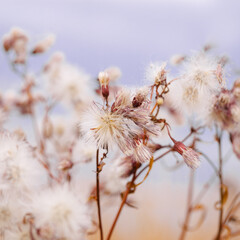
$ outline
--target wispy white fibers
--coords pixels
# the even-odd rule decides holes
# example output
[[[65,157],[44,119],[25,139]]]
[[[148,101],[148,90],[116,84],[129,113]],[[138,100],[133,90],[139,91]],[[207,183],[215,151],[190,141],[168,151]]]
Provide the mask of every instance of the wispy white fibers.
[[[20,190],[18,191],[30,190],[34,189],[42,184],[46,178],[46,173],[43,168],[39,163],[37,159],[33,157],[33,152],[31,148],[28,143],[17,135],[6,131],[0,131],[0,146],[1,144],[0,153],[0,177],[1,181],[0,183],[0,187],[5,189]]]
[[[173,104],[184,112],[189,116],[196,114],[199,119],[203,119],[209,110],[209,106],[210,106],[215,95],[219,93],[224,85],[224,76],[222,66],[218,63],[218,59],[211,56],[204,52],[200,52],[186,59],[183,65],[182,74],[170,87],[170,95],[175,97],[174,98]]]
[[[82,70],[81,70],[74,66],[66,62],[63,54],[57,52],[53,55],[44,69],[44,76],[46,80],[47,89],[52,97],[56,99],[61,101],[66,104],[70,104],[77,107],[84,102],[87,102],[90,98],[91,92],[89,86],[90,86],[89,79],[90,81],[90,76]]]
[[[136,161],[143,162],[149,160],[151,156],[151,153],[147,147],[142,144],[141,136],[144,131],[148,134],[158,135],[160,131],[160,127],[151,121],[150,112],[150,102],[147,97],[148,93],[145,89],[139,89],[133,94],[126,89],[122,89],[115,98],[115,101],[110,108],[104,108],[103,106],[93,103],[85,113],[83,113],[80,124],[80,130],[85,136],[87,141],[95,142],[98,148],[104,148],[111,147],[115,145],[127,156],[132,156]]]
[[[73,187],[66,183],[67,184],[61,185],[57,185],[53,187],[48,188],[35,195],[32,200],[31,207],[31,212],[35,219],[35,223],[43,239],[66,239],[73,240],[80,239],[85,239],[86,232],[92,225],[90,217],[90,213],[87,205],[80,201],[79,197]]]

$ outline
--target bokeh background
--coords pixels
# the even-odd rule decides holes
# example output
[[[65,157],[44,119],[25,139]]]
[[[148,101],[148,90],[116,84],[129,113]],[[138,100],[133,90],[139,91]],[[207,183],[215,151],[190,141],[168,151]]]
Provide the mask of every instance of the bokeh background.
[[[98,72],[112,65],[119,66],[122,71],[122,77],[121,82],[127,86],[140,84],[144,82],[144,73],[146,65],[152,61],[165,61],[175,54],[188,54],[193,50],[200,50],[205,43],[211,43],[216,46],[215,51],[222,55],[226,54],[230,59],[228,78],[232,79],[236,76],[240,65],[240,26],[240,1],[232,0],[110,0],[12,0],[6,1],[0,0],[0,36],[9,31],[12,27],[17,26],[27,31],[32,38],[37,40],[53,32],[56,36],[56,43],[50,52],[32,62],[33,68],[38,66],[40,62],[44,62],[53,51],[61,50],[65,54],[68,61],[84,69],[93,76],[97,76]],[[153,169],[149,178],[140,188],[135,197],[137,209],[125,209],[113,239],[177,239],[185,211],[185,206],[189,169],[183,168],[174,172],[168,172],[159,166]],[[218,215],[213,206],[217,199],[217,185],[213,185],[208,194],[203,200],[208,207],[208,219],[198,232],[189,234],[187,239],[210,239],[217,224],[213,219]],[[0,51],[0,82],[2,90],[19,85],[19,80],[10,70],[3,51]],[[225,170],[226,181],[231,185],[230,191],[235,192],[238,188],[240,164],[235,157],[231,156],[231,162]],[[212,173],[207,164],[203,163],[196,176],[196,193]],[[103,214],[106,218],[105,229],[110,222],[116,209],[107,209]],[[216,157],[212,152],[210,147],[206,146],[212,158]]]
[[[57,39],[54,49],[63,51],[69,61],[82,67],[87,71],[93,74],[97,74],[102,69],[110,65],[117,65],[122,69],[123,75],[122,81],[126,84],[133,84],[143,80],[145,66],[151,61],[161,61],[167,60],[174,54],[183,54],[188,53],[192,50],[197,50],[207,43],[215,44],[220,53],[228,55],[231,59],[234,68],[240,65],[239,52],[240,30],[239,26],[240,18],[239,12],[240,2],[235,0],[112,0],[10,0],[6,1],[0,0],[0,32],[1,36],[14,26],[18,26],[24,29],[37,39],[49,33],[56,34]],[[1,64],[1,78],[9,77],[1,54],[0,58]]]

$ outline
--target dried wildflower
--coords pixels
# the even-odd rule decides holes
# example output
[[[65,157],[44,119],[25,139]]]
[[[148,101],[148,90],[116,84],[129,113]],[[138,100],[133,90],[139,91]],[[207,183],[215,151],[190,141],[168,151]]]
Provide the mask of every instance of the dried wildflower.
[[[178,152],[179,154],[183,156],[184,161],[190,168],[194,169],[198,168],[200,164],[200,160],[199,158],[200,154],[195,151],[191,148],[185,146],[182,142],[178,141],[177,141],[171,136],[170,131],[168,126],[166,126],[168,134],[170,138],[174,144],[173,150]]]
[[[52,97],[58,100],[60,100],[64,103],[69,104],[69,103],[76,107],[80,102],[80,104],[89,100],[91,94],[90,93],[88,82],[90,78],[90,76],[84,72],[73,66],[64,61],[64,59],[59,54],[55,54],[50,60],[50,61],[45,67],[44,76],[46,80],[47,88]]]
[[[55,36],[52,34],[49,35],[45,38],[37,43],[34,47],[32,51],[33,54],[43,53],[45,52],[54,44],[55,40]]]
[[[186,58],[186,56],[178,54],[173,56],[172,56],[170,60],[170,63],[173,65],[178,65],[182,63]]]
[[[199,91],[208,92],[214,92],[219,91],[222,86],[224,85],[223,72],[221,65],[219,65],[217,59],[215,59],[211,57],[204,53],[201,52],[197,54],[188,59],[184,67],[185,67],[185,71],[183,77],[184,82],[185,82],[199,89]]]
[[[112,143],[117,144],[121,151],[128,156],[133,156],[136,161],[143,162],[150,159],[151,155],[146,147],[141,145],[140,140],[144,130],[146,130],[146,134],[149,133],[157,135],[160,131],[159,126],[155,124],[151,121],[149,103],[146,98],[146,95],[139,94],[135,95],[141,103],[134,107],[131,98],[131,94],[127,91],[122,90],[116,97],[115,101],[110,109],[102,109],[95,104],[92,107],[90,111],[86,112],[80,124],[81,131],[85,134],[87,139],[91,139],[96,142],[98,147],[103,148],[114,145]],[[140,150],[137,154],[136,148]]]
[[[48,149],[48,152],[55,156],[59,159],[64,160],[70,158],[74,147],[75,142],[77,141],[79,132],[78,131],[77,125],[77,121],[74,117],[70,116],[71,117],[65,117],[56,115],[52,115],[54,116],[51,116],[51,129],[50,127],[51,138],[50,138],[53,144],[53,147]],[[44,129],[44,124],[43,126],[43,131]]]
[[[219,93],[224,84],[224,75],[223,70],[221,65],[219,65],[217,60],[207,55],[206,53],[201,52],[187,59],[184,65],[184,72],[181,78],[175,83],[171,85],[169,94],[172,96],[173,102],[174,107],[180,109],[186,113],[186,114],[191,116],[195,114],[199,120],[205,120],[205,116],[209,113],[209,106],[211,106],[212,102],[215,97],[215,95]]]
[[[33,158],[33,154],[28,144],[23,140],[18,138],[18,135],[12,134],[8,132],[0,132],[0,143],[1,147],[0,152],[0,170],[1,186],[5,188],[10,188],[12,187],[19,190],[26,189],[31,189],[41,185],[44,179],[46,179],[46,174],[44,170],[41,165],[37,161],[37,160]]]
[[[150,82],[151,82],[156,85],[158,85],[166,81],[167,75],[167,70],[165,70],[167,63],[165,62],[161,63],[152,63],[147,67],[146,72],[146,79]]]
[[[143,163],[149,161],[153,154],[152,153],[149,148],[145,145],[143,143],[141,140],[138,139],[134,141],[134,146],[133,150],[132,155],[131,155],[133,159],[137,162]]]
[[[11,197],[10,196],[7,192],[1,192],[0,195],[0,232],[4,232],[3,231],[11,228],[13,224],[15,224],[17,221],[17,216],[19,211],[17,210],[16,203],[14,204]]]
[[[121,89],[117,94],[114,100],[115,100],[111,107],[111,112],[117,112],[118,114],[122,114],[125,110],[126,109],[133,107],[133,99],[131,102],[131,92],[129,90],[125,89]]]
[[[28,38],[26,34],[22,29],[18,28],[12,28],[10,32],[3,37],[3,45],[6,52],[13,50],[15,54],[13,61],[14,63],[19,64],[24,64],[26,60],[27,54],[27,48]]]
[[[83,237],[88,229],[91,227],[90,215],[89,214],[88,206],[81,202],[78,197],[75,193],[73,189],[68,185],[66,184],[62,186],[59,185],[52,188],[46,189],[35,196],[32,200],[31,207],[31,211],[34,217],[36,226],[39,230],[40,236],[42,236],[46,239],[63,239],[65,238],[74,240],[81,236]]]
[[[132,106],[135,108],[136,108],[142,105],[142,103],[148,101],[147,98],[147,97],[149,93],[149,88],[147,87],[143,87],[139,89],[136,92],[136,93],[133,98],[132,102]]]
[[[129,174],[132,170],[133,165],[133,161],[131,157],[127,157],[123,158],[124,157],[119,157],[117,158],[110,162],[112,163],[107,164],[102,174],[102,186],[104,190],[105,193],[114,195],[122,193],[125,190],[128,179]]]
[[[132,125],[131,121],[123,117],[122,115],[115,112],[111,112],[107,110],[102,109],[95,104],[89,110],[84,116],[80,124],[80,129],[85,135],[87,140],[91,139],[96,142],[98,147],[102,148],[106,148],[114,143],[116,143],[123,152],[125,153],[129,152],[132,148],[133,137],[137,135],[136,129],[129,127]]]
[[[93,158],[94,160],[96,153],[96,148],[95,146],[90,144],[86,144],[86,143],[83,139],[79,139],[75,145],[73,149],[72,155],[74,164],[75,163],[80,163],[78,162],[85,163],[92,161]]]
[[[239,128],[240,120],[239,113],[240,115],[240,107],[232,91],[224,89],[222,89],[221,93],[216,96],[212,105],[211,104],[210,112],[208,116],[208,121],[211,125],[215,121],[220,127],[229,131],[232,132],[238,129]]]
[[[150,109],[151,103],[148,99],[147,96],[149,92],[149,88],[141,88],[136,91],[132,98],[131,93],[131,92],[124,89],[117,94],[115,101],[112,106],[112,112],[121,115],[135,123],[136,125],[142,129],[145,129],[146,131],[155,135],[158,135],[160,130],[159,126],[155,124],[152,120],[150,116],[151,111]]]
[[[174,150],[181,154],[183,158],[185,163],[191,168],[194,169],[198,168],[200,164],[200,160],[199,158],[200,154],[195,151],[191,148],[187,147],[181,142],[175,142],[174,145]]]
[[[101,88],[102,96],[107,99],[109,95],[109,88],[108,83],[109,85],[109,78],[110,80],[108,73],[106,72],[100,72],[98,76],[98,78]]]

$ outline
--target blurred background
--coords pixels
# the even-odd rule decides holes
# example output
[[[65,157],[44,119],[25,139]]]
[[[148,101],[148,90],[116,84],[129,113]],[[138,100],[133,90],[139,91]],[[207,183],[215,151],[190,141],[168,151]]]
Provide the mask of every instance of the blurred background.
[[[84,69],[93,76],[97,76],[98,72],[109,66],[116,65],[122,70],[122,76],[121,83],[128,85],[143,84],[145,67],[152,61],[168,61],[173,54],[189,54],[193,50],[200,50],[204,44],[210,43],[216,46],[215,51],[222,55],[226,54],[230,59],[228,78],[234,77],[240,66],[240,30],[239,26],[240,20],[240,1],[230,0],[134,0],[48,0],[10,0],[6,1],[0,0],[0,36],[2,36],[14,26],[24,29],[34,39],[38,40],[50,33],[56,34],[56,42],[52,49],[45,55],[33,61],[33,67],[46,61],[53,51],[64,51],[67,61]],[[179,234],[185,211],[187,186],[189,175],[189,169],[185,167],[173,172],[168,172],[159,166],[153,169],[149,178],[139,189],[135,197],[137,209],[125,209],[113,239],[176,239]],[[187,239],[209,239],[215,232],[217,222],[212,220],[219,214],[214,209],[214,203],[218,200],[217,185],[210,190],[208,195],[203,199],[209,208],[207,221],[202,225],[198,232],[189,234]],[[1,90],[15,86],[19,86],[19,80],[11,71],[3,51],[0,51],[0,78]],[[238,190],[240,164],[233,155],[230,163],[225,171],[226,180],[231,185],[232,193]],[[212,174],[207,164],[203,163],[196,176],[196,193]],[[106,218],[105,227],[111,222],[115,208],[107,210],[104,214]],[[211,146],[205,146],[211,154]]]
[[[143,80],[145,66],[151,61],[165,61],[175,54],[186,54],[193,50],[197,50],[207,43],[213,43],[221,54],[227,54],[231,59],[233,67],[240,66],[239,52],[240,30],[239,26],[240,18],[239,12],[240,2],[233,0],[129,0],[43,0],[11,0],[5,1],[1,0],[0,15],[0,36],[7,32],[11,27],[18,26],[24,29],[32,36],[39,39],[49,33],[54,33],[57,39],[53,50],[62,50],[70,62],[83,67],[86,71],[96,75],[101,70],[111,65],[116,65],[120,67],[123,73],[123,83],[128,84],[138,83]],[[1,84],[8,77],[2,53],[0,57],[1,65]]]

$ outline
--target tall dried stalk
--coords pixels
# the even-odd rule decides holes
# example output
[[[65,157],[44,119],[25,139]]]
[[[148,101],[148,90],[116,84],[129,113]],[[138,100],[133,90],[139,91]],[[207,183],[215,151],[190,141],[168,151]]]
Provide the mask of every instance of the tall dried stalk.
[[[180,240],[184,240],[188,229],[188,226],[190,219],[192,208],[192,202],[194,186],[194,171],[192,170],[190,170],[189,184],[188,191],[187,208],[187,209],[184,222],[181,233],[179,239]]]
[[[123,197],[121,204],[117,213],[114,220],[107,237],[107,240],[110,240],[114,229],[121,213],[124,206],[126,202],[128,196],[130,192],[136,178],[136,174],[134,172],[131,182],[128,183],[127,186],[126,190]]]
[[[220,134],[217,134],[216,138],[218,145],[219,164],[219,175],[218,173],[219,178],[219,182],[220,200],[219,217],[218,230],[216,240],[220,240],[221,237],[223,217],[223,196],[223,178],[222,167],[223,163],[222,158],[222,144],[221,146],[222,138],[222,132],[218,133]]]
[[[101,214],[100,197],[99,180],[99,172],[100,174],[99,169],[99,149],[97,149],[96,154],[96,196],[98,212],[99,227],[100,233],[100,239],[103,240],[103,232],[102,223]]]

